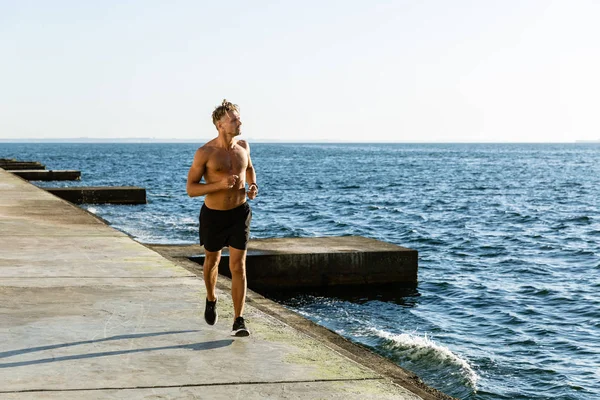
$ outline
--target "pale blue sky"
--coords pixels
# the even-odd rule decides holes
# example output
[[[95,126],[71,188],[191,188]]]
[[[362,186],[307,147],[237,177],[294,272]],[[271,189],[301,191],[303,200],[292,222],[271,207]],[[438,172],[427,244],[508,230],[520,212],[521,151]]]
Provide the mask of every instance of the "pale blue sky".
[[[148,1],[50,1],[0,0],[0,138],[142,138],[203,140],[216,134],[210,115],[224,97],[240,105],[244,137],[255,140],[330,141],[391,141],[442,142],[465,141],[558,142],[600,138],[600,1],[471,0],[325,1]]]

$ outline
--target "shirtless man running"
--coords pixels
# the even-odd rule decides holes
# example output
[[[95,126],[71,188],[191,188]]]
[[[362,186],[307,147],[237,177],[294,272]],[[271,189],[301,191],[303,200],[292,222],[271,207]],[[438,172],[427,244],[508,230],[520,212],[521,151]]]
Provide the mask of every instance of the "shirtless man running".
[[[246,293],[246,251],[249,238],[249,231],[252,212],[246,201],[246,196],[250,199],[254,199],[258,193],[258,186],[256,182],[256,174],[251,161],[249,143],[234,138],[241,133],[241,123],[238,106],[223,99],[222,104],[213,111],[212,118],[219,135],[201,147],[196,151],[193,162],[188,174],[186,190],[189,197],[206,196],[200,212],[200,243],[205,249],[205,259],[203,267],[203,273],[207,294],[204,318],[209,325],[214,325],[218,318],[216,307],[217,299],[215,290],[222,247],[229,246],[229,265],[232,277],[231,292],[234,308],[235,318],[232,331],[232,336],[248,336],[249,332],[245,325],[243,315]],[[204,176],[205,183],[200,182]]]

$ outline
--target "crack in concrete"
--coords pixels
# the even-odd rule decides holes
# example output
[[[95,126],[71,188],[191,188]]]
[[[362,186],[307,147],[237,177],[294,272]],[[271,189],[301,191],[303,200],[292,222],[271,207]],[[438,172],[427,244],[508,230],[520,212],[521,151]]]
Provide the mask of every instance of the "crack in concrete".
[[[326,379],[302,380],[267,381],[216,382],[212,383],[181,384],[177,385],[155,385],[149,386],[111,387],[89,388],[50,389],[28,389],[8,391],[0,391],[0,394],[29,393],[44,392],[64,392],[87,391],[120,390],[164,389],[174,388],[195,387],[224,386],[249,385],[287,384],[304,383],[317,383],[340,382],[375,381],[385,381],[385,378],[377,377],[367,377],[363,378],[348,378]]]

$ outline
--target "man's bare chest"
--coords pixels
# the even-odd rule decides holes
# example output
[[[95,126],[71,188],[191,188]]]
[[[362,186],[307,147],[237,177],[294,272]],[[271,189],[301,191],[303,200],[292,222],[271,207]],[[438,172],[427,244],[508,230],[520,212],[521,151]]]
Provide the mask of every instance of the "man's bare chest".
[[[241,149],[236,149],[234,150],[220,150],[213,153],[210,158],[207,164],[207,168],[208,172],[220,173],[235,172],[239,172],[244,171],[247,167],[248,161],[246,153]]]

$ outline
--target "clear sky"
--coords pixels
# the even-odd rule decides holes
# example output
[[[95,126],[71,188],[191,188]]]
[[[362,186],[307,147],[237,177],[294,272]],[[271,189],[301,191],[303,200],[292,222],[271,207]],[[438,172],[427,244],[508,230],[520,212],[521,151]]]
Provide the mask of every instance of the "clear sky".
[[[0,0],[0,138],[146,138],[203,140],[217,134],[211,121],[212,110],[225,98],[240,105],[244,137],[253,140],[320,141],[499,142],[561,142],[600,138],[600,0],[517,0],[277,1],[162,1],[142,0],[120,1],[55,1]]]

